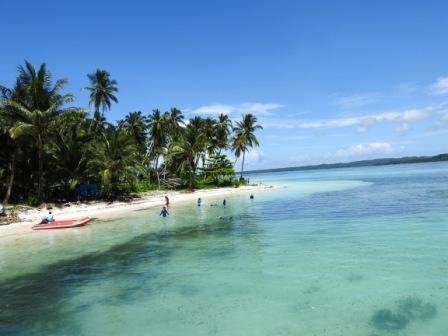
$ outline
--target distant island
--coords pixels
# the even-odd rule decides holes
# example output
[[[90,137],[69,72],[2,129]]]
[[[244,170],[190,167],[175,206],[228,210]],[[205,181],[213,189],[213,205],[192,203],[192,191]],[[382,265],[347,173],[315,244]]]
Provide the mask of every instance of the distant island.
[[[262,173],[277,172],[290,171],[309,170],[353,167],[372,166],[389,165],[396,164],[419,163],[429,162],[448,161],[448,154],[440,154],[433,156],[419,156],[396,158],[383,158],[377,159],[356,161],[347,163],[324,164],[306,166],[292,167],[278,168],[246,171],[245,173]]]

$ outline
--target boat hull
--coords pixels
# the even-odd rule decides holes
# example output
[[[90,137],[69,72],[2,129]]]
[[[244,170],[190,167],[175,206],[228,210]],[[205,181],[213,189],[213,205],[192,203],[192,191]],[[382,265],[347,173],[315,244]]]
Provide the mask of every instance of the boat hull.
[[[37,224],[32,227],[33,230],[57,229],[70,228],[84,226],[92,219],[89,217],[86,217],[79,219],[59,220],[55,221],[45,224]]]

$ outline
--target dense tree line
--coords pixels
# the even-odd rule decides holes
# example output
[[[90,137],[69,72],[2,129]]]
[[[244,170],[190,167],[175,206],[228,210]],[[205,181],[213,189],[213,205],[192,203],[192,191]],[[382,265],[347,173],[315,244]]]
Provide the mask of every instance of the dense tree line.
[[[18,75],[13,86],[0,86],[0,194],[5,204],[22,199],[31,204],[62,198],[72,199],[77,197],[77,189],[80,183],[92,181],[100,185],[100,197],[112,197],[131,192],[163,188],[186,188],[193,189],[199,187],[244,184],[243,174],[245,153],[252,147],[259,145],[254,131],[262,128],[253,114],[246,114],[234,125],[227,115],[221,114],[216,118],[196,116],[187,121],[181,111],[174,107],[165,112],[155,109],[147,114],[140,111],[129,112],[123,119],[115,123],[110,122],[105,118],[113,103],[117,103],[118,84],[107,71],[99,69],[95,72],[87,75],[89,86],[83,88],[89,92],[89,107],[93,107],[93,117],[83,108],[68,105],[75,101],[75,96],[61,92],[67,83],[65,79],[54,80],[44,63],[37,68],[26,60],[24,65],[18,67]],[[235,178],[233,163],[225,153],[234,153],[237,160],[242,156],[241,174],[240,179]]]

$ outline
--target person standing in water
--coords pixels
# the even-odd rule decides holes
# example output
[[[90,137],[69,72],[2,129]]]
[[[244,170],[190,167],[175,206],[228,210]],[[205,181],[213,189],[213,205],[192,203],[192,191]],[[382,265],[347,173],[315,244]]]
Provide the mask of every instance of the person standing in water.
[[[202,201],[203,200],[199,197],[197,201],[197,206],[201,206]]]
[[[165,206],[168,207],[169,207],[169,200],[168,196],[165,196]]]
[[[226,205],[226,200],[224,198],[223,203],[224,208]]]
[[[161,217],[165,217],[169,215],[169,213],[166,207],[167,206],[163,206],[162,211],[161,209],[160,215]]]

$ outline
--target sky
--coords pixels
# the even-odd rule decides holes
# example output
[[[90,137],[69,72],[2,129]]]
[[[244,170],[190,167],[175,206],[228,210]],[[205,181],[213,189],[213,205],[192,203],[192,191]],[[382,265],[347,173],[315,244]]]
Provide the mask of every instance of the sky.
[[[89,86],[87,75],[99,68],[107,70],[118,83],[118,101],[105,116],[113,123],[133,111],[141,111],[147,116],[156,108],[165,111],[173,107],[181,109],[187,119],[196,115],[216,117],[223,112],[235,121],[241,120],[243,114],[252,113],[264,129],[255,132],[261,147],[251,149],[246,156],[245,169],[261,169],[352,161],[388,157],[432,155],[447,153],[448,123],[448,1],[385,1],[292,1],[281,0],[163,1],[69,1],[0,1],[1,25],[3,29],[0,62],[0,84],[11,88],[17,75],[17,67],[27,60],[36,67],[45,62],[54,79],[67,78],[69,82],[64,92],[76,95],[75,105],[88,109],[88,93],[81,88]]]

